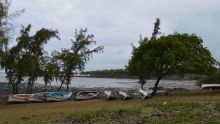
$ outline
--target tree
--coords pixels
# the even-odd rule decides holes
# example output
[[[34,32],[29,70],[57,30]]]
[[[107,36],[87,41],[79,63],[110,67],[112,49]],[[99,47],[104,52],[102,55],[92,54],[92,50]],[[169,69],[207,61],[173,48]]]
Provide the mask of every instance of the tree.
[[[18,11],[11,13],[9,12],[10,4],[9,0],[0,0],[0,56],[6,51],[8,46],[8,42],[10,38],[9,34],[11,30],[12,26],[12,23],[11,25],[10,20],[18,16],[22,13],[24,12],[24,10]]]
[[[7,75],[6,77],[9,81],[9,86],[10,84],[13,88],[13,93],[17,93],[18,91],[18,84],[22,79],[21,75],[17,73],[16,68],[20,68],[19,67],[14,65],[18,65],[18,61],[20,63],[23,61],[19,61],[17,60],[18,54],[16,53],[16,49],[13,47],[10,51],[8,48],[10,37],[9,35],[12,27],[12,25],[10,22],[10,20],[24,12],[24,10],[18,11],[13,13],[9,13],[10,2],[7,0],[0,0],[0,65],[2,69],[5,68],[5,71]],[[20,69],[19,71],[21,71]]]
[[[128,63],[129,67],[128,65],[127,69],[130,75],[134,75],[138,76],[139,80],[139,84],[141,84],[141,88],[143,89],[143,87],[146,82],[146,77],[150,77],[146,75],[146,69],[145,64],[143,60],[144,58],[143,54],[144,50],[143,51],[137,50],[140,48],[135,47],[132,43],[132,48],[133,48],[132,52],[132,56]],[[138,42],[140,46],[145,43],[149,42],[150,41],[156,40],[157,37],[160,33],[160,20],[161,19],[157,18],[155,24],[154,22],[154,27],[152,35],[149,41],[148,37],[144,37],[144,39],[143,39],[141,34]]]
[[[0,0],[0,58],[1,68],[5,68],[2,66],[2,62],[1,62],[3,59],[7,50],[9,41],[10,38],[9,33],[11,29],[12,25],[9,21],[18,15],[22,12],[24,11],[18,11],[13,13],[9,13],[10,2],[7,0]]]
[[[14,46],[8,51],[6,53],[3,57],[2,64],[3,68],[4,67],[6,75],[7,80],[8,78],[9,84],[11,87],[12,85],[13,93],[13,94],[17,94],[19,91],[18,92],[18,87],[22,82],[27,70],[29,67],[28,61],[28,57],[24,55],[20,55],[16,46]]]
[[[218,63],[212,56],[209,50],[203,46],[203,40],[199,37],[194,34],[191,35],[187,34],[180,34],[176,33],[166,36],[162,36],[156,39],[152,40],[150,40],[141,44],[135,51],[129,63],[130,68],[133,66],[137,65],[136,61],[141,63],[137,69],[130,69],[131,70],[131,71],[136,70],[140,71],[140,69],[143,69],[145,75],[152,76],[156,77],[156,82],[153,90],[152,95],[155,95],[160,81],[164,76],[172,74],[182,74],[190,72],[195,73],[204,74],[209,74],[215,71],[218,64]]]
[[[33,85],[37,78],[40,74],[41,73],[40,66],[40,62],[45,52],[43,47],[51,38],[55,38],[59,39],[57,30],[51,30],[43,28],[37,31],[36,32],[33,36],[30,36],[29,34],[31,27],[31,25],[28,25],[25,29],[24,27],[22,31],[21,29],[21,36],[17,38],[18,43],[17,46],[17,47],[21,53],[22,54],[28,56],[28,61],[27,59],[29,66],[30,66],[26,72],[26,76],[28,77],[27,83],[28,87],[27,89],[27,93],[31,93],[32,91]]]
[[[133,45],[132,45],[133,47],[131,60],[130,58],[129,63],[127,69],[130,75],[133,75],[138,76],[139,80],[139,84],[141,84],[141,85],[142,90],[145,83],[146,83],[145,78],[146,80],[146,69],[144,67],[145,65],[142,60],[143,60],[142,52],[141,54],[138,50],[138,48],[137,48]],[[140,36],[139,43],[139,45],[143,44],[144,42],[148,42],[148,40],[146,37],[144,41]]]
[[[86,29],[81,28],[78,32],[76,29],[75,35],[75,39],[71,39],[72,45],[73,46],[69,49],[63,49],[61,53],[58,53],[56,57],[57,57],[60,62],[61,72],[61,76],[60,78],[62,79],[61,84],[61,86],[65,83],[67,87],[66,89],[68,90],[72,77],[76,71],[80,71],[84,70],[86,62],[91,58],[94,53],[98,53],[103,51],[103,46],[99,46],[94,48],[90,48],[92,44],[93,46],[97,42],[93,39],[95,35],[87,34],[87,29],[85,28]],[[60,86],[59,90],[61,88]]]
[[[154,24],[154,28],[151,38],[151,40],[156,40],[157,39],[157,35],[161,33],[159,32],[160,28],[160,20],[161,19],[157,18],[155,23]]]
[[[2,61],[2,65],[5,69],[7,79],[9,80],[9,84],[12,85],[13,89],[13,93],[18,93],[18,85],[22,83],[24,77],[28,77],[27,82],[27,93],[31,93],[32,92],[32,88],[35,81],[40,74],[41,73],[40,66],[41,57],[43,56],[44,52],[43,45],[47,43],[47,41],[54,37],[58,38],[57,34],[58,32],[56,31],[45,29],[44,28],[38,31],[32,36],[31,37],[29,33],[31,28],[31,25],[26,26],[28,27],[23,27],[21,31],[20,32],[20,36],[15,40],[17,40],[17,44],[10,49],[8,53],[7,51],[4,57],[3,55],[4,59]]]
[[[43,56],[41,60],[41,74],[42,74],[45,86],[44,91],[47,91],[47,85],[51,83],[55,78],[56,80],[59,72],[59,68],[57,63],[55,59],[49,56]]]

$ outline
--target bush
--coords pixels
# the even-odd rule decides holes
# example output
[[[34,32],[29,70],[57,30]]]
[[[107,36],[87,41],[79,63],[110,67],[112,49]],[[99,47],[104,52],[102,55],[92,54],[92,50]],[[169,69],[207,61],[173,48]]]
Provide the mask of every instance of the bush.
[[[203,76],[199,79],[199,83],[201,84],[205,84],[203,83],[208,84],[220,84],[220,70],[217,71],[217,72],[212,75],[208,76]]]

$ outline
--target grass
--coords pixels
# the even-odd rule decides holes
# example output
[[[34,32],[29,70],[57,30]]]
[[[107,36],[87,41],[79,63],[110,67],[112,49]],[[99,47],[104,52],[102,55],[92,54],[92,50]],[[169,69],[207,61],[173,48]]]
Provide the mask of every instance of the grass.
[[[183,94],[179,94],[174,96],[156,96],[146,100],[143,100],[139,98],[135,98],[130,100],[124,101],[118,99],[110,101],[101,100],[79,101],[58,102],[54,103],[42,103],[20,104],[7,104],[4,102],[0,102],[0,123],[9,124],[54,124],[83,123],[88,123],[105,124],[112,123],[117,124],[121,123],[132,124],[141,123],[154,124],[191,123],[199,123],[220,124],[220,91],[198,91],[191,91]]]

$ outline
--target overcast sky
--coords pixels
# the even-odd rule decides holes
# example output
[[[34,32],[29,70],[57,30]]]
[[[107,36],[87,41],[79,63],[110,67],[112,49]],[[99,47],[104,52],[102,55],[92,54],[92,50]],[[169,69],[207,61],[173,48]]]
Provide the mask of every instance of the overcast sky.
[[[95,55],[93,57],[88,63],[85,70],[109,69],[114,68],[125,68],[131,55],[131,42],[136,44],[140,34],[149,37],[152,32],[154,23],[156,18],[161,18],[161,31],[164,35],[175,32],[188,33],[194,33],[200,36],[204,39],[204,45],[210,49],[214,57],[220,60],[220,51],[219,47],[220,43],[220,0],[12,0],[11,10],[14,11],[24,9],[26,10],[21,16],[14,20],[16,29],[18,31],[22,25],[32,24],[34,31],[43,27],[47,28],[58,29],[60,34],[61,41],[53,40],[52,39],[46,47],[47,51],[59,50],[62,48],[69,48],[71,44],[70,39],[74,37],[74,32],[76,28],[84,27],[88,27],[88,32],[94,34],[98,45],[104,45],[104,53]]]

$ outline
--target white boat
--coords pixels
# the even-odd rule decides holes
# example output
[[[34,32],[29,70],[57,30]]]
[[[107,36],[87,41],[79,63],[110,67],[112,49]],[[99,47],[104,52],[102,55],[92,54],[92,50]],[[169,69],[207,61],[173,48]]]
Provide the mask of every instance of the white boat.
[[[139,89],[139,92],[142,98],[145,99],[149,97],[150,97],[151,93],[151,91],[146,91],[142,89]]]
[[[123,100],[125,100],[131,98],[131,96],[127,93],[123,91],[120,91],[118,92],[121,97],[122,95]]]
[[[202,89],[220,89],[220,84],[202,84]]]
[[[46,92],[46,97],[47,101],[58,101],[56,102],[61,101],[65,101],[69,99],[70,99],[71,95],[72,97],[72,92]]]
[[[8,102],[13,102],[22,103],[29,102],[28,98],[30,97],[30,94],[11,94],[10,96],[9,94]]]
[[[43,92],[34,94],[33,95],[29,100],[29,101],[34,102],[48,101],[47,100],[47,98],[50,93],[51,92]]]
[[[88,91],[85,91],[77,93],[76,98],[74,99],[79,100],[87,100],[96,99],[98,96],[98,92]]]
[[[106,95],[107,99],[110,99],[115,98],[115,94],[111,91],[109,90],[105,90],[104,93]]]

